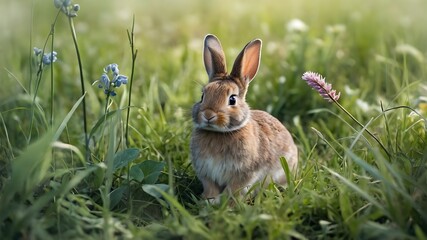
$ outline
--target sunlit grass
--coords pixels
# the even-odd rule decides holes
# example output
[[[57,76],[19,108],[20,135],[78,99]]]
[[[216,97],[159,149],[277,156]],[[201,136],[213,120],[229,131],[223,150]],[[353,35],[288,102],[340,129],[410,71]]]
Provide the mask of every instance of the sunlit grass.
[[[51,1],[3,1],[0,5],[0,43],[2,47],[0,105],[0,236],[8,239],[105,238],[271,239],[427,239],[427,138],[426,133],[427,101],[426,66],[427,40],[425,1],[337,1],[223,1],[91,1],[79,2],[81,9],[73,20],[80,54],[86,94],[82,97],[79,66],[67,16],[60,14],[55,25],[54,40],[46,45],[45,52],[57,51],[58,60],[43,71],[36,96],[37,63],[32,47],[43,46],[58,12]],[[262,38],[263,46],[260,71],[248,90],[247,100],[252,108],[267,110],[283,121],[293,135],[300,150],[300,167],[287,188],[271,185],[255,197],[246,201],[224,198],[220,205],[213,206],[200,199],[201,185],[194,175],[189,159],[189,145],[191,130],[191,105],[200,99],[201,87],[207,80],[201,57],[203,36],[211,32],[221,39],[228,59],[234,59],[242,45],[254,38]],[[356,123],[337,107],[318,96],[300,77],[307,71],[320,72],[341,94],[339,102],[360,124]],[[119,63],[121,75],[133,76],[131,89],[129,84],[116,89],[117,96],[107,98],[96,82],[105,66],[111,63]],[[86,100],[90,158],[86,156],[82,102]]]

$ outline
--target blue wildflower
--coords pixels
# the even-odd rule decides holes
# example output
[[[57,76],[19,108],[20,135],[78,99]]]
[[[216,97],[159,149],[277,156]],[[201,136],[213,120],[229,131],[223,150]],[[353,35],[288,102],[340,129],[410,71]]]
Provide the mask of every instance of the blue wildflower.
[[[40,55],[43,51],[43,50],[36,47],[33,48],[34,52],[35,56],[36,56]]]
[[[54,3],[55,7],[59,9],[59,8],[68,7],[70,4],[71,6],[71,0],[54,0]]]
[[[71,17],[76,17],[77,15],[77,11],[81,10],[80,9],[80,5],[78,4],[76,4],[72,5],[72,1],[70,0],[54,0],[54,3],[55,7],[59,9],[68,16]]]
[[[73,7],[73,11],[77,12],[78,11],[80,10],[80,5],[78,4],[74,4]]]
[[[36,57],[37,57],[42,54],[44,55],[41,56],[41,60],[44,66],[45,65],[50,65],[52,63],[57,61],[57,52],[55,51],[53,51],[49,53],[45,53],[43,54],[43,50],[39,48],[35,47],[34,46],[33,50]]]
[[[42,61],[44,65],[50,65],[52,63],[57,61],[57,52],[53,51],[50,53],[45,53],[42,58]]]
[[[115,96],[117,94],[116,93],[113,89],[113,88],[117,88],[121,86],[123,84],[127,84],[128,80],[128,76],[120,75],[118,65],[114,63],[108,65],[104,68],[104,72],[99,80],[99,82],[98,87],[104,89],[104,93],[107,95],[111,96]],[[109,74],[111,74],[112,80],[110,80]]]
[[[104,72],[107,73],[110,71],[115,75],[118,75],[119,73],[118,64],[114,63],[108,65],[104,68]]]
[[[121,84],[127,84],[128,80],[127,76],[122,75],[118,75],[114,83],[115,85],[115,87],[120,87]]]
[[[110,80],[107,74],[103,73],[105,74],[102,74],[100,79],[99,81],[100,83],[98,85],[99,88],[109,89],[110,84]]]

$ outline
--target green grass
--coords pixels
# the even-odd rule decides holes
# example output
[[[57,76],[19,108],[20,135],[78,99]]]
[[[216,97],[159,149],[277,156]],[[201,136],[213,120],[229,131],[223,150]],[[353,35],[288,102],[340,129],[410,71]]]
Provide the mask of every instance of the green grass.
[[[73,1],[82,7],[74,21],[86,93],[82,99],[79,67],[67,17],[61,13],[56,21],[53,41],[48,36],[58,11],[51,1],[1,1],[0,6],[0,41],[2,48],[0,63],[0,165],[0,236],[5,239],[128,239],[427,239],[427,64],[427,32],[425,28],[427,3],[421,0],[375,1],[282,1],[278,0],[256,1],[134,1]],[[191,105],[199,100],[201,87],[207,80],[201,57],[203,37],[210,32],[221,39],[229,64],[245,44],[254,38],[262,38],[263,46],[260,71],[250,87],[247,99],[252,108],[267,110],[285,123],[300,149],[300,167],[287,188],[269,185],[262,193],[247,201],[226,199],[218,206],[210,205],[199,198],[202,188],[191,167],[189,156],[189,144],[191,133]],[[96,82],[107,64],[118,63],[122,75],[132,76],[132,54],[127,32],[131,29],[135,17],[134,48],[138,50],[132,88],[128,84],[117,89],[117,96],[107,98]],[[305,71],[319,72],[342,94],[339,103],[365,126],[360,127],[333,103],[326,102],[300,78]],[[58,62],[44,68],[36,94],[38,62],[33,54],[33,47],[42,48],[46,42],[45,52],[58,51]],[[90,157],[86,156],[82,100],[86,102]],[[308,31],[288,31],[287,24],[296,17],[308,26]],[[364,129],[372,132],[386,148],[389,156]],[[129,108],[131,113],[128,125],[125,117]],[[131,103],[128,108],[129,91],[133,91]],[[129,130],[129,138],[126,142],[126,126]],[[108,99],[108,114],[104,111]]]

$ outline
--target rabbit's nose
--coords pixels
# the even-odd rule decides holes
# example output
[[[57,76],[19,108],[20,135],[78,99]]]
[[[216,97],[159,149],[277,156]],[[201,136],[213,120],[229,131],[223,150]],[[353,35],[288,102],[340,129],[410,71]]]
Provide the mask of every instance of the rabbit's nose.
[[[216,119],[216,116],[212,116],[208,118],[206,118],[208,122],[210,122]]]
[[[203,121],[208,122],[206,123],[211,123],[215,121],[217,117],[215,114],[203,113],[205,114],[202,114]]]

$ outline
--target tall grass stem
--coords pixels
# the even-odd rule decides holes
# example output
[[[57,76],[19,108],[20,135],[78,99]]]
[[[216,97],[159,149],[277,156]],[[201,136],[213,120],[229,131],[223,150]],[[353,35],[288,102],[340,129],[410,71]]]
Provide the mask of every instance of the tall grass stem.
[[[72,17],[68,16],[70,28],[74,44],[76,52],[78,63],[80,75],[81,87],[81,96],[85,95],[84,77],[82,64],[81,57],[78,45],[76,33]],[[82,102],[83,112],[83,118],[84,132],[85,150],[86,161],[88,161],[90,157],[89,146],[89,142],[87,130],[87,121],[86,106],[86,102],[84,98]]]
[[[133,15],[132,25],[131,32],[127,31],[128,38],[131,50],[132,63],[131,68],[131,73],[129,81],[129,93],[127,111],[126,115],[125,134],[125,139],[126,147],[130,146],[129,145],[129,127],[131,99],[132,97],[132,90],[135,68],[136,59],[138,51],[135,47],[134,42],[134,33],[135,19],[135,15]],[[129,185],[127,193],[127,197],[128,201],[129,209],[132,210],[132,194],[130,186],[130,162],[127,167],[127,181]]]
[[[368,129],[360,122],[348,111],[336,100],[332,97],[330,95],[330,99],[345,113],[357,124],[361,127],[377,142],[387,155],[390,159],[391,157],[391,155],[387,149],[377,137]]]
[[[129,42],[130,43],[132,59],[131,74],[129,81],[129,90],[128,105],[126,119],[125,134],[126,146],[130,145],[129,144],[129,125],[130,113],[130,109],[132,94],[132,90],[134,74],[136,59],[138,51],[139,50],[135,49],[134,42],[134,34],[135,16],[133,16],[132,28],[130,33],[127,31]]]
[[[29,82],[28,91],[29,89],[29,94],[31,97],[32,90],[33,72],[33,60],[32,62],[33,56],[33,30],[34,16],[34,12],[35,0],[33,0],[31,1],[30,18],[30,22],[29,41]]]
[[[30,125],[29,134],[27,139],[27,143],[30,143],[31,139],[34,122],[34,115],[36,103],[36,99],[40,85],[43,73],[43,61],[40,61],[38,65],[35,90],[34,91],[31,110]],[[46,39],[42,49],[42,53],[39,55],[43,56],[47,45],[50,38],[51,37],[53,38],[54,33],[53,30],[58,18],[61,11],[58,11],[56,15],[52,24],[51,29]],[[29,91],[31,95],[32,89],[32,78],[30,78],[30,84]],[[52,54],[53,52],[53,39],[52,41]],[[31,44],[31,39],[30,42]]]
[[[54,77],[53,64],[50,64],[50,70],[51,74],[50,79],[50,124],[51,128],[53,126],[54,116]],[[55,37],[54,39],[55,31],[55,24],[52,24],[51,29],[51,49],[52,49],[50,58],[53,59],[53,55],[54,53],[53,51],[54,47],[54,43]]]

